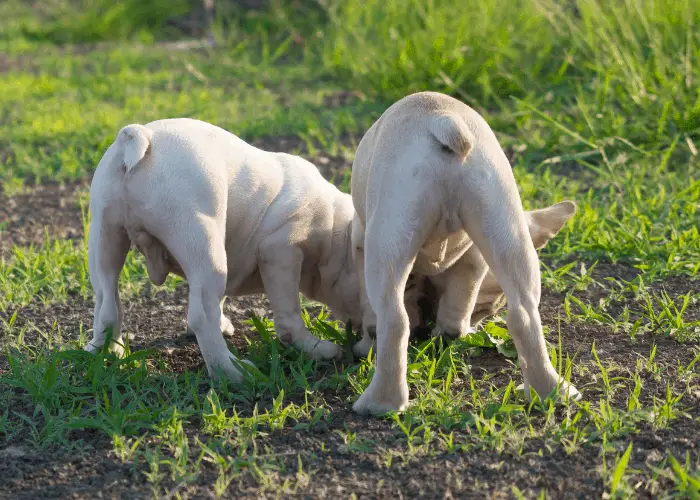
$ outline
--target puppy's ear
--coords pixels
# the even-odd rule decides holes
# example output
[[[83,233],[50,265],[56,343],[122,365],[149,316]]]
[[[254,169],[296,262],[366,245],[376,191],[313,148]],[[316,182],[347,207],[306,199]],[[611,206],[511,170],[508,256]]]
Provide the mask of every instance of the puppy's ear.
[[[576,211],[576,204],[572,201],[568,200],[556,204],[546,208],[526,212],[530,234],[536,249],[539,249],[545,246],[549,240],[553,238],[561,229],[568,220],[573,216]]]

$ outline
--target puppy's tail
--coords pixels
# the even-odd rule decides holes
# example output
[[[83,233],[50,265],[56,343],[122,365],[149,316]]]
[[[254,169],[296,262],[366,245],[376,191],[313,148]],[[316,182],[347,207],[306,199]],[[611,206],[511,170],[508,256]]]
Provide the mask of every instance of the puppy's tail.
[[[123,161],[127,172],[131,171],[147,154],[150,147],[153,134],[151,130],[140,124],[131,124],[122,128],[119,132],[117,138],[117,142],[121,143],[123,150]]]
[[[468,156],[472,149],[475,141],[472,132],[470,131],[462,117],[455,113],[449,112],[432,115],[428,124],[428,129],[432,136],[444,147],[463,160]]]

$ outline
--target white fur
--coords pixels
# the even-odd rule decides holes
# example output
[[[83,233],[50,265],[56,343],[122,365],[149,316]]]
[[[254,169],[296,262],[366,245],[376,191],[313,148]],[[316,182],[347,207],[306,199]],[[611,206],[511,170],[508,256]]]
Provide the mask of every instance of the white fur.
[[[463,159],[470,153],[473,147],[474,138],[465,123],[460,116],[454,113],[446,113],[442,114],[436,114],[427,122],[428,130],[439,143],[449,149],[460,158]]]
[[[234,333],[230,321],[222,315],[221,307],[224,297],[265,291],[270,299],[276,330],[282,341],[296,346],[316,358],[330,359],[342,355],[338,345],[317,339],[305,328],[300,312],[299,292],[329,305],[337,317],[361,324],[360,292],[352,257],[351,229],[354,213],[351,198],[326,181],[313,164],[299,157],[259,150],[221,128],[192,119],[170,119],[124,127],[102,158],[92,181],[90,205],[92,217],[89,235],[89,273],[96,297],[93,338],[86,348],[93,352],[104,345],[106,328],[112,327],[115,343],[121,340],[122,311],[118,293],[118,278],[131,242],[145,254],[149,276],[158,285],[172,272],[186,278],[189,284],[188,327],[194,331],[210,375],[220,368],[232,381],[241,381],[242,374],[221,333]]]
[[[504,293],[493,272],[489,270],[480,285],[474,306],[471,311],[462,307],[449,307],[450,296],[446,294],[448,282],[469,283],[476,278],[473,271],[478,268],[478,264],[483,258],[476,246],[471,245],[455,264],[444,272],[427,276],[417,273],[415,267],[409,278],[404,296],[404,301],[411,329],[422,326],[429,321],[435,321],[436,325],[432,332],[433,336],[443,335],[451,339],[476,331],[483,319],[496,314],[505,304]],[[529,232],[536,249],[544,247],[549,240],[555,236],[576,211],[576,205],[571,201],[564,201],[546,208],[526,212]],[[364,330],[364,337],[352,347],[355,356],[366,357],[371,349],[376,347],[373,340],[377,329],[371,321]],[[418,303],[422,300],[429,301],[433,315],[425,316]],[[462,299],[458,296],[451,301]]]
[[[124,150],[124,156],[123,160],[126,168],[129,171],[134,168],[145,155],[152,139],[152,133],[150,129],[138,124],[134,124],[124,127],[120,132],[120,136],[118,140],[123,144]]]
[[[363,325],[366,332],[376,324],[377,349],[375,373],[371,384],[354,405],[356,412],[374,414],[403,409],[408,405],[408,388],[406,380],[409,316],[403,304],[404,290],[411,273],[437,280],[441,287],[435,335],[447,332],[462,334],[468,331],[480,288],[490,269],[507,298],[508,326],[518,351],[526,396],[531,386],[542,398],[556,388],[573,397],[580,397],[576,389],[559,378],[548,357],[539,314],[540,286],[539,264],[533,240],[546,240],[553,236],[573,213],[574,203],[565,202],[545,210],[548,215],[524,212],[510,165],[493,132],[480,115],[461,102],[442,94],[425,92],[411,95],[392,105],[367,132],[359,144],[353,165],[351,191],[357,215],[352,232],[355,261],[362,284]],[[484,293],[495,293],[493,282]]]

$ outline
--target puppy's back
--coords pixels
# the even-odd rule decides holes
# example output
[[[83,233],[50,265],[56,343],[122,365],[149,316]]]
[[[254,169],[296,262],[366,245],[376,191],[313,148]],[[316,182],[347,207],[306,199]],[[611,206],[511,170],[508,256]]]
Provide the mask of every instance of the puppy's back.
[[[399,170],[394,177],[427,175],[433,179],[435,175],[453,177],[448,172],[460,166],[467,167],[475,161],[484,160],[488,163],[508,163],[494,133],[481,115],[464,103],[447,95],[435,92],[419,92],[405,97],[390,106],[373,125],[361,140],[356,153],[352,174],[352,189],[355,203],[365,204],[364,198],[371,185],[378,183],[390,170]]]

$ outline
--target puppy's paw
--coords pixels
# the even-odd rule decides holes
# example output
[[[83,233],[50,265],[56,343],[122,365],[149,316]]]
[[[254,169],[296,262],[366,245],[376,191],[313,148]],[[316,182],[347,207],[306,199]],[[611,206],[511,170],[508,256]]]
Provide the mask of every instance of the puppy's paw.
[[[84,348],[84,350],[92,354],[95,354],[101,350],[103,344],[96,344],[92,342],[94,341],[90,341]]]
[[[374,341],[368,337],[363,337],[360,341],[353,346],[353,353],[356,357],[360,358],[364,358],[368,357],[370,351],[374,344]]]
[[[430,335],[435,338],[440,337],[448,341],[452,341],[465,336],[469,334],[475,333],[475,329],[468,327],[463,331],[457,328],[443,327],[438,325],[434,327]]]
[[[220,324],[221,330],[223,335],[230,337],[234,335],[235,329],[230,320],[226,316],[222,314],[220,320]]]
[[[403,412],[408,406],[409,394],[408,387],[405,383],[396,388],[385,387],[377,389],[379,384],[375,384],[374,380],[353,405],[353,411],[361,415],[369,415],[378,416],[393,411]]]
[[[307,350],[307,354],[313,359],[318,360],[340,360],[343,356],[343,351],[342,347],[327,340],[319,340]]]
[[[535,390],[535,391],[540,399],[547,399],[553,396],[560,401],[563,400],[567,400],[571,402],[582,400],[582,395],[578,389],[573,385],[561,379],[550,390],[542,389],[539,391]],[[522,392],[528,401],[532,400],[529,384],[524,383],[517,386],[516,391],[518,392]],[[558,389],[558,396],[555,394]]]
[[[113,342],[110,346],[110,351],[115,355],[118,357],[123,357],[125,353],[125,348],[123,344],[121,343]]]
[[[244,378],[245,372],[248,371],[246,367],[250,367],[254,369],[254,371],[259,371],[256,365],[251,361],[247,359],[240,359],[233,357],[232,358],[236,367],[241,373]]]
[[[580,401],[583,397],[580,391],[576,387],[571,384],[567,384],[564,390],[564,395],[565,399],[567,398],[571,401]]]
[[[241,368],[238,367],[237,364],[247,362],[244,360],[239,360],[232,355],[231,355],[226,358],[228,359],[223,359],[219,362],[211,366],[207,365],[208,372],[210,377],[215,378],[220,374],[226,378],[230,383],[239,384],[244,380],[244,375]],[[252,364],[249,361],[248,364]]]
[[[122,357],[124,355],[125,351],[124,345],[121,344],[121,342],[112,342],[108,350],[118,357]],[[94,340],[88,343],[84,348],[84,350],[92,354],[95,354],[102,350],[104,344],[99,344],[94,342]]]

